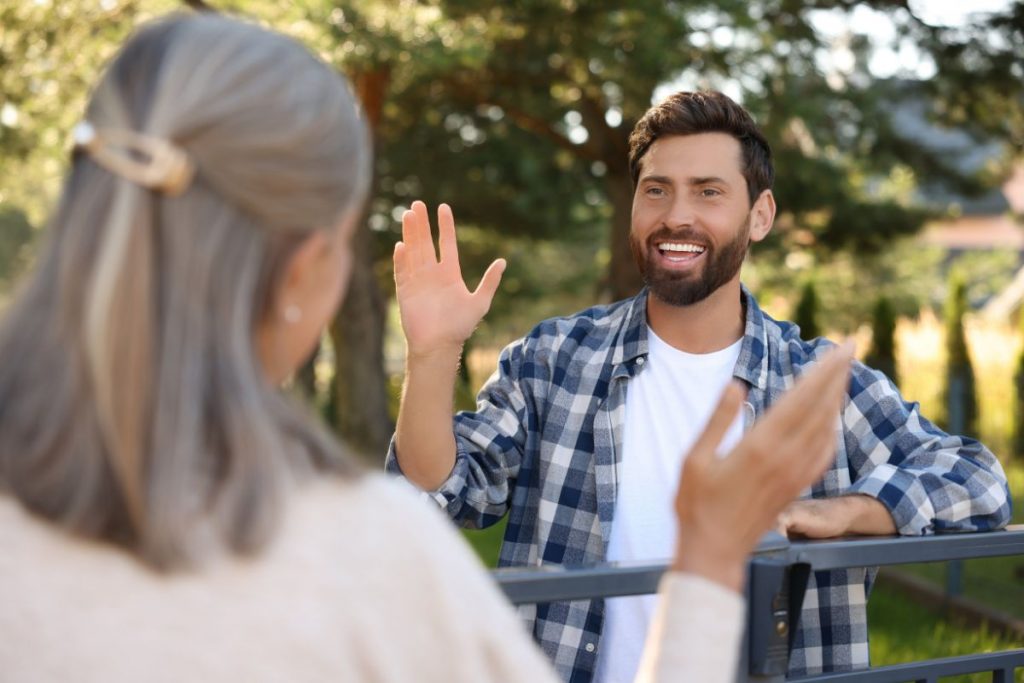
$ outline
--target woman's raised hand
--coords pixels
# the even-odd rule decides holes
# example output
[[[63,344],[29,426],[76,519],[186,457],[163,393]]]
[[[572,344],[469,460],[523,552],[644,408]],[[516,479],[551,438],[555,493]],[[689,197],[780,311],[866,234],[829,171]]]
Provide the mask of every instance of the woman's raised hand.
[[[723,393],[718,406],[685,460],[676,505],[679,536],[675,568],[704,576],[736,590],[741,588],[747,555],[754,549],[762,534],[775,526],[778,515],[793,499],[820,477],[835,457],[836,429],[849,382],[853,345],[843,345],[827,352],[758,420],[726,458],[718,458],[714,453],[745,399],[739,384],[731,384]]]

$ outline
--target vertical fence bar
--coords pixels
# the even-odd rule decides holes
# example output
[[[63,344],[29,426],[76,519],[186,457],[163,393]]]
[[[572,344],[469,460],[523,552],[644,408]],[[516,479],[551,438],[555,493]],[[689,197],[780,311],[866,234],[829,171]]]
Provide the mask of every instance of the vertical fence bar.
[[[789,658],[809,576],[809,566],[803,563],[794,563],[790,556],[791,542],[777,532],[768,532],[761,540],[759,547],[765,553],[751,559],[748,571],[747,591],[748,615],[741,660],[740,680],[750,683],[780,683],[785,680],[789,665]]]
[[[962,371],[956,370],[949,380],[948,409],[948,426],[951,434],[962,435],[966,430],[966,408],[967,398],[965,394],[967,383]],[[960,596],[963,592],[964,576],[964,564],[962,560],[952,560],[947,563],[945,589],[947,598]]]

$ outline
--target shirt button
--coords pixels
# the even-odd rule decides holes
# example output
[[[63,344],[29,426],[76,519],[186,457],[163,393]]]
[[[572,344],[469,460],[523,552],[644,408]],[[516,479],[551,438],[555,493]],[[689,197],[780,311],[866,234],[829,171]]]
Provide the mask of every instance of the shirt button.
[[[638,357],[636,361],[636,365],[638,366],[642,366],[645,362],[645,358],[641,357]]]
[[[590,653],[594,652],[595,648],[595,647],[594,643],[587,643],[585,646],[585,650],[589,653]]]

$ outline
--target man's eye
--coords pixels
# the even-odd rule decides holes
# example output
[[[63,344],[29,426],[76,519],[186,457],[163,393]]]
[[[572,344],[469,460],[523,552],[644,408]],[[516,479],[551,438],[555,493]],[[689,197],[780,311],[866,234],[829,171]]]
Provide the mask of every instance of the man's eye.
[[[700,193],[702,197],[716,197],[721,194],[718,190],[711,188],[704,188]]]
[[[654,196],[659,197],[664,195],[664,189],[657,187],[651,187],[646,190],[647,196]]]

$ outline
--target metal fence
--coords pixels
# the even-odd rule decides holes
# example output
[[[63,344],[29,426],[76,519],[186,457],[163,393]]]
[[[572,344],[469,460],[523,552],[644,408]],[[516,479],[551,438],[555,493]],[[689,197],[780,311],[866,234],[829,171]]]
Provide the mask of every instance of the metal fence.
[[[996,532],[895,538],[890,537],[791,542],[776,534],[768,535],[750,559],[748,590],[748,622],[740,669],[740,681],[775,683],[784,681],[789,660],[790,642],[810,571],[1016,555],[1024,555],[1024,524]],[[496,570],[493,575],[514,605],[655,593],[665,564],[627,567],[607,565],[572,569],[556,567]],[[851,672],[823,674],[797,678],[802,683],[938,683],[940,677],[974,673],[991,673],[993,683],[1013,683],[1016,668],[1024,669],[1024,647],[1008,651],[939,659]]]

